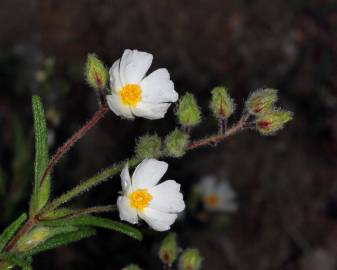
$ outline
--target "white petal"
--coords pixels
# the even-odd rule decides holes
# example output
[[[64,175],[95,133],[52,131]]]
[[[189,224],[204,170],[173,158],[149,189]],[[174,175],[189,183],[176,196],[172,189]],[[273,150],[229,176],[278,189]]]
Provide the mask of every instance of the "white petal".
[[[130,119],[134,119],[134,117],[131,111],[129,106],[126,106],[121,103],[120,99],[117,94],[113,93],[111,95],[107,95],[106,97],[109,108],[118,116],[121,116]]]
[[[218,185],[217,190],[218,191],[216,191],[219,197],[224,199],[226,200],[230,200],[235,198],[236,196],[235,192],[232,188],[228,182],[220,182]]]
[[[155,230],[160,231],[164,231],[169,230],[171,225],[173,224],[177,217],[177,214],[173,214],[162,212],[149,207],[145,208],[143,212],[139,212],[139,216],[151,227]]]
[[[128,198],[124,196],[119,196],[117,200],[117,206],[119,211],[120,217],[121,220],[126,221],[130,223],[134,224],[138,223],[138,219],[136,210],[130,206],[130,202]]]
[[[122,87],[121,79],[120,78],[120,70],[119,72],[120,66],[120,60],[116,60],[112,66],[109,71],[110,79],[110,86],[113,91],[118,92]]]
[[[168,165],[166,162],[155,160],[157,159],[145,159],[137,166],[133,174],[132,179],[132,184],[133,190],[135,190],[139,188],[151,188],[156,185],[165,173],[167,171]]]
[[[185,206],[182,193],[180,191],[180,184],[173,180],[168,180],[156,186],[149,190],[149,192],[153,197],[151,201],[149,206],[150,208],[165,212],[180,212],[184,210]]]
[[[178,99],[178,94],[174,89],[174,85],[170,78],[169,72],[164,67],[153,72],[143,79],[140,84],[142,91],[142,100],[146,102],[155,102],[153,103],[162,102],[176,102]]]
[[[123,85],[130,84],[138,84],[144,77],[146,73],[151,65],[153,59],[153,55],[148,53],[135,50],[125,50],[121,59],[120,71]]]
[[[128,164],[126,164],[126,165],[122,171],[120,177],[121,175],[121,180],[123,192],[126,195],[128,195],[131,190],[131,180],[129,172]]]
[[[152,120],[159,119],[164,117],[170,105],[170,103],[160,103],[156,104],[143,102],[139,102],[136,107],[132,109],[133,114],[139,117],[143,117]]]
[[[203,178],[202,178],[199,185],[199,189],[202,194],[207,195],[214,193],[217,191],[216,186],[216,178],[212,176],[207,176]]]
[[[228,200],[226,201],[220,201],[218,208],[220,210],[228,212],[234,212],[238,210],[238,204],[233,200]]]

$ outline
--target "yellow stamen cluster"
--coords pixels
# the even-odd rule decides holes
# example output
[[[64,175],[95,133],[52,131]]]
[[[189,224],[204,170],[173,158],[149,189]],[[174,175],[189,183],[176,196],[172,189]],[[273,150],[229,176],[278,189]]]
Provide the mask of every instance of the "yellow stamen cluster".
[[[119,95],[123,104],[128,106],[135,107],[141,100],[141,94],[142,92],[140,86],[137,84],[127,84],[120,90]]]
[[[218,205],[219,199],[217,195],[216,194],[212,194],[208,196],[207,195],[206,202],[209,206],[214,207]]]
[[[149,204],[152,199],[152,195],[146,190],[148,189],[137,189],[129,195],[130,203],[131,207],[136,209],[140,211],[143,211]]]

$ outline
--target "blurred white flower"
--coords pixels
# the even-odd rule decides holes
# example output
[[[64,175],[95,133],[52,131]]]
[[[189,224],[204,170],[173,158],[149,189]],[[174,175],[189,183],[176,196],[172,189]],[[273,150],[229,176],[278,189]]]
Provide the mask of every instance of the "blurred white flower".
[[[184,210],[185,206],[182,193],[180,191],[180,184],[179,184],[173,180],[168,180],[156,185],[168,169],[168,163],[154,159],[145,159],[137,166],[131,178],[130,178],[128,166],[125,167],[121,173],[121,180],[123,191],[123,195],[118,197],[117,204],[120,215],[120,219],[135,224],[139,222],[138,218],[143,219],[149,226],[158,231],[164,231],[169,229],[176,219],[178,213]]]
[[[236,201],[236,196],[235,192],[227,181],[217,181],[216,177],[211,176],[207,176],[202,178],[199,184],[198,189],[202,197],[205,208],[209,210],[215,210],[227,212],[233,212],[237,211],[238,207],[238,203]]]
[[[132,50],[126,49],[121,58],[113,64],[109,72],[110,76],[111,95],[107,95],[107,101],[110,108],[116,115],[130,119],[134,119],[135,116],[142,117],[149,119],[156,119],[163,118],[171,103],[178,101],[178,94],[174,89],[174,85],[167,70],[163,68],[158,69],[145,77],[145,75],[151,65],[154,55],[136,50]]]

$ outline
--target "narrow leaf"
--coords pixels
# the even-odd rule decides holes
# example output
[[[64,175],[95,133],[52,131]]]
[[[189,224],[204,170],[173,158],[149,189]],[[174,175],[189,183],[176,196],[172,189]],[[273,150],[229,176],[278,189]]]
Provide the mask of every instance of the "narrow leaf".
[[[91,226],[114,230],[127,235],[137,240],[141,241],[143,237],[141,232],[137,229],[127,224],[120,222],[115,221],[105,218],[90,215],[86,215],[73,218],[50,221],[46,221],[42,223],[49,226]]]
[[[22,255],[27,256],[32,256],[39,253],[49,250],[54,249],[60,246],[66,245],[70,243],[78,241],[82,239],[90,237],[96,234],[96,230],[91,228],[85,227],[84,227],[74,232],[71,232],[57,235],[49,239],[27,252]]]
[[[27,218],[27,214],[25,213],[23,213],[13,222],[4,230],[0,236],[0,251],[2,251],[6,245],[11,239],[23,223]]]
[[[0,259],[11,264],[11,265],[20,267],[23,270],[31,270],[33,269],[30,262],[15,254],[11,253],[2,253],[4,254],[0,254]]]
[[[48,156],[48,141],[46,121],[44,113],[43,105],[39,97],[34,95],[32,98],[32,104],[34,120],[35,140],[35,165],[34,188],[32,198],[31,197],[30,214],[32,215],[34,214],[42,208],[43,208],[49,199],[50,191],[50,174],[48,174],[41,185],[41,179],[48,164],[49,159]]]

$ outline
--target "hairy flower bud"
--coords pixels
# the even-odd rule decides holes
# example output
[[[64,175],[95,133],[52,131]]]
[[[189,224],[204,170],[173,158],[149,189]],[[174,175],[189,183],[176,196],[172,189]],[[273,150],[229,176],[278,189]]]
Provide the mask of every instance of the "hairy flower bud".
[[[44,242],[55,235],[78,230],[78,228],[71,226],[48,227],[44,226],[38,226],[28,233],[26,234],[22,237],[20,239],[16,245],[16,249],[20,252],[27,251]]]
[[[189,141],[189,135],[185,133],[178,129],[175,129],[175,130],[166,136],[165,141],[165,153],[170,157],[181,157],[185,154],[187,145],[188,145]]]
[[[34,229],[29,233],[23,237],[19,240],[16,247],[18,251],[23,252],[21,251],[26,251],[34,247],[40,243],[44,241],[50,237],[50,229],[47,227],[38,227]]]
[[[278,90],[266,88],[268,89],[261,89],[254,92],[249,96],[247,101],[246,102],[246,107],[249,113],[256,115],[260,115],[265,113],[272,109],[274,105],[278,98],[277,95],[277,91]]]
[[[159,136],[155,134],[156,135],[146,135],[142,137],[140,137],[137,143],[135,151],[137,157],[141,159],[152,158],[156,158],[160,156],[161,154],[161,147],[162,143],[160,138]]]
[[[201,264],[203,259],[200,255],[199,251],[196,249],[186,249],[182,254],[180,257],[179,262],[179,270],[197,270],[201,269]]]
[[[281,110],[274,110],[260,116],[256,119],[256,128],[259,132],[260,134],[265,135],[273,135],[278,131],[283,128],[285,124],[293,119],[293,113],[289,111]]]
[[[201,119],[201,112],[199,107],[193,94],[189,93],[186,93],[185,95],[180,98],[176,112],[177,117],[181,125],[187,127],[193,127],[200,123]]]
[[[164,264],[171,265],[174,263],[177,258],[177,237],[175,233],[169,233],[164,239],[161,244],[159,252],[159,256],[161,260]]]
[[[223,119],[229,118],[233,113],[235,109],[235,104],[233,100],[229,95],[227,89],[224,87],[216,87],[211,91],[212,95],[212,98],[210,106],[212,111],[215,116],[215,117]]]
[[[141,270],[141,269],[138,265],[134,264],[131,264],[127,266],[122,269],[123,270]]]
[[[108,72],[105,67],[101,60],[98,59],[95,54],[88,54],[86,66],[86,79],[89,85],[95,89],[96,90],[104,88],[107,82],[108,78]]]

